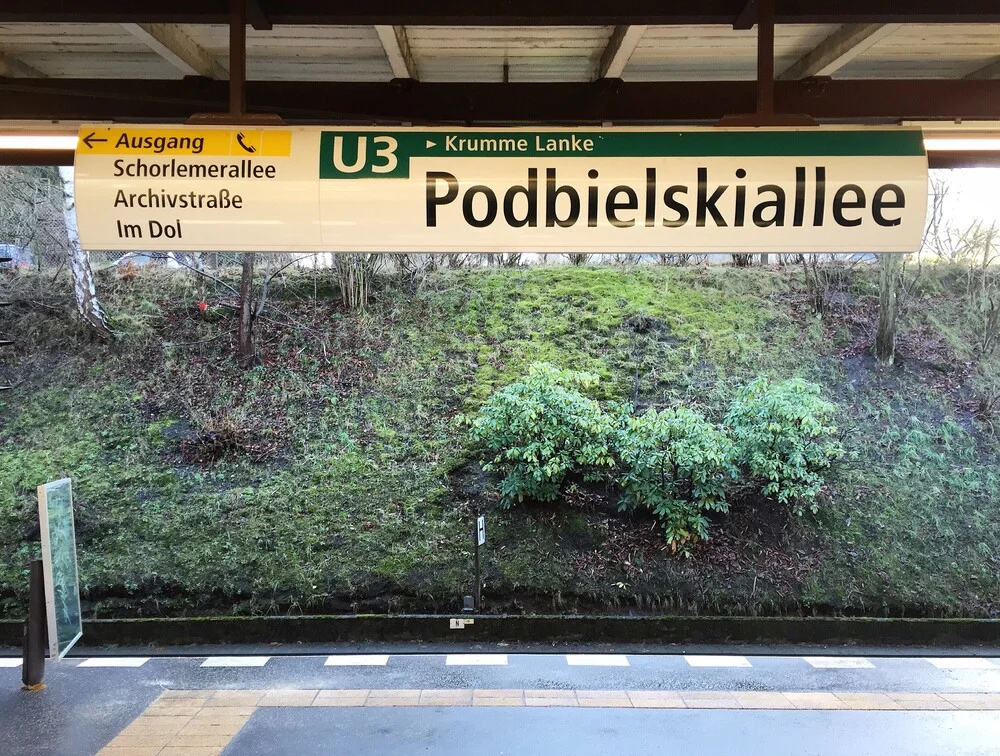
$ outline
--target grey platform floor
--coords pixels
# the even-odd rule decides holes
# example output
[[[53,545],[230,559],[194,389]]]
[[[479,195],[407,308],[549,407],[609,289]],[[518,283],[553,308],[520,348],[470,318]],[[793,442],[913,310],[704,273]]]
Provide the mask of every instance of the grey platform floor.
[[[30,693],[20,690],[20,669],[0,666],[0,753],[4,756],[91,756],[141,713],[163,690],[417,688],[745,691],[1000,692],[1000,658],[983,656],[923,657],[880,656],[874,648],[866,657],[840,657],[859,668],[825,668],[802,656],[730,655],[722,660],[700,655],[640,655],[584,656],[572,664],[565,654],[509,654],[482,664],[449,664],[446,654],[394,654],[374,666],[327,666],[328,655],[262,655],[253,666],[204,666],[207,657],[142,657],[130,662],[119,657],[74,658],[48,665],[45,691]],[[226,750],[225,754],[363,754],[374,753],[497,754],[506,753],[629,754],[633,753],[864,754],[1000,754],[1000,712],[632,710],[604,709],[494,709],[425,707],[405,709],[258,709]],[[220,657],[214,663],[247,663]],[[89,666],[95,664],[137,664],[121,667]],[[704,663],[741,666],[697,666]]]

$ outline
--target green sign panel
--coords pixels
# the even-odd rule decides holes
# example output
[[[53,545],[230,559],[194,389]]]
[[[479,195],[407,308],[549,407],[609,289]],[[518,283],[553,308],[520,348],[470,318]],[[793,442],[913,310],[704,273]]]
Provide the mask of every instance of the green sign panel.
[[[82,626],[76,552],[71,479],[64,479],[38,486],[39,509],[46,601],[49,647],[51,659],[61,659],[82,635]]]
[[[450,132],[446,130],[395,130],[382,134],[369,130],[322,131],[320,135],[319,178],[327,179],[409,178],[412,159],[482,158],[653,158],[771,156],[775,157],[838,156],[861,157],[924,155],[922,134],[916,130],[894,132],[862,131],[668,131],[620,131],[579,129],[554,131],[499,130],[488,131],[456,129]]]

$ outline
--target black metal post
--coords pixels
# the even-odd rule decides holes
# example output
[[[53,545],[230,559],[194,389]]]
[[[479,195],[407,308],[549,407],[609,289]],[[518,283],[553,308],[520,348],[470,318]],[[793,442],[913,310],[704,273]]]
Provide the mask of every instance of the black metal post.
[[[22,682],[25,690],[40,690],[44,688],[45,655],[47,642],[47,633],[43,566],[41,560],[35,560],[30,563],[29,583],[28,614],[25,623],[22,663]]]
[[[238,119],[246,115],[246,5],[245,0],[230,0],[229,49],[230,62],[229,81],[229,116],[234,119]]]
[[[774,0],[759,0],[757,14],[757,24],[758,28],[756,113],[764,119],[774,115],[774,40],[775,30],[774,25],[775,5]]]

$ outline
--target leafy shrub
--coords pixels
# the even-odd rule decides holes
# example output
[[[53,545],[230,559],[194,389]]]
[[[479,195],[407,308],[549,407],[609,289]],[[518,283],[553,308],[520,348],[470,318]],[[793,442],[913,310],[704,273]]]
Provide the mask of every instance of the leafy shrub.
[[[593,388],[598,378],[591,374],[557,369],[546,362],[531,365],[527,375],[494,394],[470,422],[470,435],[494,457],[483,466],[488,471],[498,470],[505,474],[500,486],[505,507],[528,499],[548,502],[556,498],[568,473],[578,467],[591,475],[598,468],[610,468],[614,463],[610,447],[615,425],[597,402],[584,396],[578,389]]]
[[[650,509],[661,523],[672,549],[687,554],[694,543],[708,538],[706,510],[727,512],[726,489],[728,482],[737,476],[738,471],[733,463],[733,446],[725,432],[712,425],[698,412],[683,407],[659,412],[651,409],[641,416],[630,418],[618,436],[618,453],[625,469],[620,480],[623,491],[619,509],[644,507]]]
[[[824,482],[821,472],[844,453],[841,443],[832,438],[837,431],[831,420],[837,407],[822,398],[817,385],[798,378],[771,385],[765,377],[759,377],[741,390],[730,406],[726,418],[736,444],[738,459],[754,477],[764,481],[761,494],[774,497],[783,504],[791,503],[795,514],[801,515],[807,505],[814,513],[818,509],[816,499]]]

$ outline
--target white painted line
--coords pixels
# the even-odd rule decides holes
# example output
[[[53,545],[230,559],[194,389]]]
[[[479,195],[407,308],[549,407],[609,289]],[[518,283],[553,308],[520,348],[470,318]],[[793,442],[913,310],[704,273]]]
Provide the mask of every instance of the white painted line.
[[[980,657],[969,657],[941,658],[929,657],[925,660],[940,669],[998,669],[989,659]]]
[[[0,668],[12,668],[19,667],[22,663],[22,659],[18,658],[0,658]]]
[[[262,667],[268,662],[271,657],[267,656],[230,656],[226,657],[209,657],[199,666],[203,667]]]
[[[815,668],[850,669],[867,669],[874,668],[875,665],[863,657],[846,657],[837,656],[833,657],[803,657],[806,662]]]
[[[567,664],[571,666],[607,666],[628,667],[629,663],[626,655],[577,654],[579,655],[566,655]]]
[[[748,659],[743,656],[713,655],[684,655],[684,658],[691,667],[753,667]]]
[[[508,664],[508,658],[506,654],[449,654],[446,658],[446,666],[470,666],[489,665],[504,666]]]
[[[143,666],[149,659],[149,657],[97,657],[86,659],[76,666],[81,668],[85,667],[102,668],[135,668]]]
[[[389,655],[337,655],[335,656],[329,656],[325,662],[325,666],[386,666],[389,658]]]

